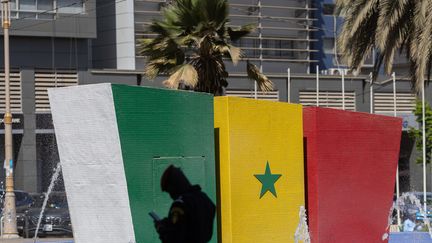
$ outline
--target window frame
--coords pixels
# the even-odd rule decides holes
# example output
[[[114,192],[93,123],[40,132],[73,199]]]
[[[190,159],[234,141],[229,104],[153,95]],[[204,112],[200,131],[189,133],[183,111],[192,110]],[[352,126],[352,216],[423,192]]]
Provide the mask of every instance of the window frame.
[[[52,9],[48,10],[38,9],[39,2],[44,0],[34,0],[34,9],[20,9],[20,1],[24,0],[11,0],[11,17],[15,19],[25,19],[48,20],[53,20],[57,19],[58,15],[77,15],[82,14],[82,15],[86,14],[86,2],[81,0],[75,0],[80,6],[81,11],[60,11],[62,7],[58,7],[58,0],[52,0]],[[35,17],[27,17],[33,15]],[[43,16],[51,16],[48,18]]]

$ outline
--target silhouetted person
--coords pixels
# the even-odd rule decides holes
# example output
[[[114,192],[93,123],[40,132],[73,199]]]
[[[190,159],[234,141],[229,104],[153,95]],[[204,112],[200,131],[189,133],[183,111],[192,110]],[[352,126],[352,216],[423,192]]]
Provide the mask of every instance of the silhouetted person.
[[[192,186],[184,174],[180,169],[170,165],[163,174],[161,180],[161,187],[162,191],[167,192],[174,201],[170,208],[168,217],[154,223],[160,238],[163,243],[204,243],[211,240],[213,231],[213,225],[216,209],[215,205],[201,189],[199,185]]]

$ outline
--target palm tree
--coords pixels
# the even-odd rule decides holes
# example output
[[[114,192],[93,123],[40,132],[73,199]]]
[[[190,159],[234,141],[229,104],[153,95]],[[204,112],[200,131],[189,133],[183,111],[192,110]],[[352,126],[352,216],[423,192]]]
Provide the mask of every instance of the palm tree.
[[[338,41],[339,50],[343,55],[347,64],[354,70],[359,70],[367,56],[374,50],[376,51],[376,61],[374,69],[374,77],[376,77],[379,69],[384,63],[384,68],[387,73],[391,72],[394,56],[397,51],[404,51],[410,63],[410,70],[414,86],[416,91],[420,91],[425,79],[426,72],[429,80],[432,61],[432,43],[430,42],[432,35],[432,0],[337,0],[337,10],[345,19]]]
[[[147,56],[147,63],[144,69],[145,76],[151,80],[161,73],[170,77],[163,82],[165,86],[176,89],[183,85],[198,91],[210,93],[217,95],[223,95],[228,84],[227,80],[228,76],[224,62],[224,58],[228,58],[236,65],[242,57],[242,50],[232,44],[255,29],[255,25],[246,25],[239,28],[226,27],[229,23],[228,16],[229,8],[227,0],[177,0],[162,9],[162,20],[154,20],[149,28],[151,32],[156,33],[156,38],[140,40],[140,54]],[[273,84],[266,76],[262,74],[256,66],[247,61],[247,72],[250,79],[256,80],[261,90],[266,91],[272,90]]]

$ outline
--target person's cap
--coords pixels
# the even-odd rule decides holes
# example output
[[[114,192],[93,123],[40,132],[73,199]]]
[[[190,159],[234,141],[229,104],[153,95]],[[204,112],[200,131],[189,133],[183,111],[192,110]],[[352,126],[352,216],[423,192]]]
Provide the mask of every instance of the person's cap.
[[[170,178],[175,168],[173,165],[170,165],[164,172],[161,178],[161,187],[162,191],[167,192],[170,182]]]

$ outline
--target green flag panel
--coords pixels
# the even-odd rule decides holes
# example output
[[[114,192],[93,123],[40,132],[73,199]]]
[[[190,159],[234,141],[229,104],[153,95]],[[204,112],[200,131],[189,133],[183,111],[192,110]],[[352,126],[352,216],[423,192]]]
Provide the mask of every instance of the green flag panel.
[[[119,85],[112,85],[113,96],[122,153],[135,234],[138,243],[160,242],[155,231],[152,219],[148,216],[148,212],[154,210],[161,216],[167,214],[172,201],[167,194],[162,192],[160,188],[160,177],[165,169],[171,164],[181,167],[190,180],[192,184],[199,184],[209,197],[216,203],[214,150],[213,97],[206,94]],[[216,242],[216,231],[215,229],[212,242]]]

